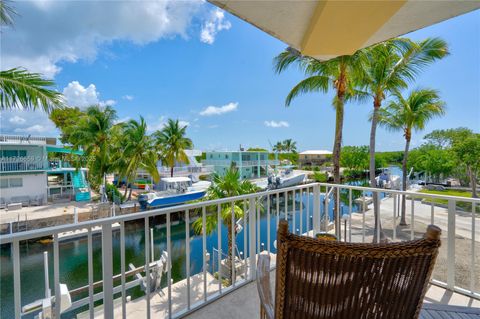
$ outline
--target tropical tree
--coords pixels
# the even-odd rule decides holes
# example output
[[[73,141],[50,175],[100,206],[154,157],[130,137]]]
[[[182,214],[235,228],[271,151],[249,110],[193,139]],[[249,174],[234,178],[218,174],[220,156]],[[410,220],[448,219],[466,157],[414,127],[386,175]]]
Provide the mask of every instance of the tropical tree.
[[[132,120],[121,124],[121,139],[118,139],[117,158],[113,160],[113,165],[116,165],[121,176],[125,177],[127,186],[125,190],[125,197],[129,184],[131,185],[139,169],[144,169],[150,174],[155,182],[158,182],[160,178],[157,166],[158,156],[154,146],[154,141],[147,133],[147,125],[143,117],[140,117],[140,121]],[[131,186],[127,201],[131,199],[132,188]]]
[[[41,75],[37,73],[30,73],[26,70],[22,68],[13,68],[0,71],[0,110],[15,109],[36,109],[41,108],[48,113],[54,108],[61,107],[65,105],[61,94],[53,89],[54,81],[43,79]],[[0,25],[5,26],[9,26],[13,25],[13,18],[16,13],[9,1],[2,0],[0,3]]]
[[[341,154],[341,163],[342,167],[346,167],[353,173],[357,173],[367,168],[368,166],[368,146],[343,146]]]
[[[111,106],[101,107],[97,105],[88,107],[82,116],[77,119],[77,123],[73,125],[64,127],[59,127],[68,137],[68,141],[74,148],[83,150],[88,159],[87,165],[89,172],[90,181],[96,186],[100,185],[105,174],[110,172],[112,168],[111,159],[113,147],[111,139],[113,132],[114,122],[116,118],[116,112]]]
[[[370,143],[369,179],[372,186],[376,185],[375,177],[375,170],[376,132],[380,109],[384,100],[390,95],[400,90],[407,88],[408,84],[415,81],[416,77],[424,67],[433,62],[444,57],[448,54],[448,48],[446,42],[438,38],[429,38],[419,42],[415,42],[405,38],[398,38],[380,43],[364,50],[368,58],[368,63],[366,69],[366,75],[362,82],[363,87],[373,99],[373,112],[371,118]],[[377,192],[373,194],[374,211],[375,217],[379,213],[378,210]],[[384,237],[383,231],[380,236]],[[376,222],[380,218],[375,218]]]
[[[458,127],[460,128],[447,129],[435,130],[428,134],[424,136],[424,139],[428,141],[428,143],[435,145],[442,149],[446,149],[451,148],[453,144],[469,137],[474,132],[470,129],[465,127]]]
[[[9,26],[13,25],[13,18],[16,14],[15,10],[14,9],[11,5],[11,1],[7,0],[2,0],[0,3],[0,25],[5,26]]]
[[[340,159],[342,138],[344,111],[344,106],[346,101],[363,98],[365,94],[357,89],[359,82],[364,76],[365,57],[363,51],[359,51],[352,55],[346,56],[341,56],[325,61],[320,61],[310,57],[302,55],[299,51],[289,47],[284,51],[274,58],[274,68],[277,73],[281,73],[289,67],[293,65],[297,67],[305,74],[306,78],[302,80],[294,86],[287,96],[284,105],[289,106],[294,98],[302,94],[313,92],[327,93],[331,88],[336,92],[332,103],[336,112],[334,145],[333,149],[334,183],[340,184]],[[338,201],[335,199],[335,214],[339,213]]]
[[[457,158],[459,163],[466,168],[467,174],[469,178],[472,191],[472,198],[478,198],[477,189],[478,178],[480,171],[480,134],[476,133],[472,133],[464,139],[455,141],[453,144],[452,149]]]
[[[278,142],[273,146],[272,151],[275,152],[280,153],[284,151],[284,145],[283,143],[279,141],[280,142]]]
[[[189,160],[185,152],[185,150],[193,148],[192,140],[186,137],[186,132],[187,126],[182,126],[178,120],[169,119],[167,123],[162,130],[153,133],[153,137],[158,147],[162,149],[163,156],[164,160],[171,170],[171,176],[173,177],[175,162],[182,162],[188,164]]]
[[[211,200],[236,196],[253,193],[257,191],[258,187],[249,181],[247,180],[240,181],[240,171],[235,167],[230,167],[224,174],[223,176],[216,173],[213,174],[212,180],[212,184],[208,190],[204,200]],[[233,243],[232,222],[234,223],[242,218],[246,218],[241,203],[234,203],[232,208],[232,204],[223,204],[221,207],[221,219],[223,224],[227,226],[228,234],[228,259],[226,263],[229,271],[227,280],[230,282],[232,277],[232,260],[234,257]],[[218,219],[217,214],[213,213],[206,216],[206,225],[205,230],[206,234],[210,234],[216,230],[218,226]],[[193,224],[193,229],[197,234],[201,234],[203,231],[203,223],[202,219],[197,219]]]
[[[418,172],[423,171],[429,174],[433,178],[434,182],[440,182],[441,176],[449,176],[454,170],[457,165],[455,156],[450,149],[443,149],[436,144],[430,143],[426,143],[409,152],[407,166],[408,169],[412,168]]]
[[[296,153],[297,149],[296,146],[296,142],[291,139],[287,139],[283,141],[283,149],[285,152],[292,153]]]
[[[429,89],[418,89],[413,91],[405,98],[398,92],[394,94],[394,100],[389,103],[385,108],[380,110],[379,115],[379,123],[388,129],[396,131],[403,131],[405,142],[404,156],[402,164],[403,179],[402,180],[402,190],[406,192],[407,186],[407,167],[408,155],[412,134],[412,130],[422,130],[428,121],[435,117],[442,116],[445,112],[445,103],[441,101],[437,91]],[[402,196],[401,218],[400,225],[406,225],[405,213],[406,197]]]

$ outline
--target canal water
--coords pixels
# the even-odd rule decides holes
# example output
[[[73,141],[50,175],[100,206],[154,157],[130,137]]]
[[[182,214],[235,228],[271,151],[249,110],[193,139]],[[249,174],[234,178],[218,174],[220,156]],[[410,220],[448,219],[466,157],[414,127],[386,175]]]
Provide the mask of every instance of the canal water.
[[[37,242],[21,242],[20,250],[22,306],[44,297],[44,281],[43,252],[47,251],[49,255],[49,269],[50,287],[53,291],[53,243],[44,244]],[[60,282],[67,284],[69,289],[77,288],[88,284],[87,252],[87,237],[79,239],[66,241],[61,241],[59,245],[60,267]],[[3,245],[0,249],[0,318],[14,318],[12,257],[9,245]],[[138,267],[145,264],[145,237],[143,220],[125,223],[125,253],[126,267],[130,263]],[[186,248],[185,223],[181,221],[176,225],[172,225],[171,231],[172,277],[174,282],[180,281],[186,277]],[[295,199],[295,212],[292,214],[293,202],[290,194],[288,202],[288,218],[291,229],[295,218],[296,231],[303,233],[312,229],[311,219],[307,230],[307,218],[311,218],[313,211],[313,195],[304,193],[301,197],[297,192]],[[190,226],[189,240],[190,244],[190,275],[202,272],[202,236],[195,233]],[[101,234],[93,235],[93,257],[94,281],[100,281],[102,276],[101,247]],[[162,252],[167,250],[166,228],[155,228],[155,219],[149,223],[154,229],[154,243],[155,259],[159,258]],[[114,274],[120,273],[120,231],[114,231],[113,246],[113,260]],[[263,249],[267,250],[267,217],[265,213],[266,200],[264,200],[260,223],[260,240]],[[276,202],[272,199],[270,223],[270,251],[275,252],[273,244],[276,238]],[[215,231],[207,235],[207,250],[213,257],[213,250],[218,247],[217,232]],[[248,234],[246,228],[236,236],[236,242],[239,252],[244,253],[244,234]],[[348,213],[348,191],[341,191],[342,214]],[[127,293],[133,299],[144,295],[139,287],[130,289]],[[227,231],[226,226],[222,225],[221,229],[222,247],[227,248]],[[61,318],[74,318],[76,313],[87,311],[87,307],[73,312],[64,313]],[[279,218],[285,218],[283,196],[280,196],[280,203]],[[329,214],[331,221],[333,217],[333,201],[330,201]],[[360,191],[352,191],[353,199],[363,196]],[[320,204],[321,215],[324,215],[324,204]],[[358,211],[359,207],[353,204],[353,212]],[[300,212],[300,202],[302,202],[303,208]],[[302,229],[300,229],[300,219],[302,219]],[[309,202],[309,211],[307,211],[307,202]],[[24,318],[33,318],[32,314]],[[79,297],[87,297],[87,293]],[[209,271],[213,270],[209,265]]]

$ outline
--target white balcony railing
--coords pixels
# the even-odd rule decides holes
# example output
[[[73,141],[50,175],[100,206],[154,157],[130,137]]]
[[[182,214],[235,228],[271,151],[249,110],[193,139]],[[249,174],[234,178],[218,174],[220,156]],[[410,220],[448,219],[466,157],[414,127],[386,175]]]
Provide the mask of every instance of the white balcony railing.
[[[380,228],[374,231],[375,219],[381,222],[383,232],[390,241],[410,240],[421,237],[429,223],[442,227],[442,245],[433,275],[432,283],[480,300],[479,260],[476,250],[479,226],[475,211],[480,205],[480,199],[446,196],[344,185],[315,183],[235,197],[190,204],[85,222],[78,224],[47,228],[2,236],[0,242],[3,251],[10,249],[11,258],[2,260],[2,266],[11,267],[13,275],[1,279],[13,277],[11,300],[2,297],[1,308],[12,310],[5,317],[21,318],[26,312],[25,304],[32,301],[33,295],[41,297],[45,294],[46,306],[52,301],[55,318],[59,318],[61,312],[88,310],[91,318],[94,314],[94,303],[101,300],[103,316],[107,318],[125,318],[130,314],[151,316],[175,318],[182,317],[205,304],[213,301],[255,279],[256,255],[263,251],[275,254],[276,227],[280,219],[287,219],[292,232],[309,236],[324,230],[334,231],[340,241],[366,242],[381,238]],[[32,260],[26,248],[27,241],[48,237],[53,238],[53,297],[48,297],[48,276],[46,285],[26,285],[20,281],[25,270],[22,262]],[[75,265],[88,270],[84,278],[77,278],[75,287],[67,282],[73,303],[68,310],[62,308],[60,278],[71,278],[72,274],[60,274],[65,267],[62,260],[67,244],[58,239],[66,232],[78,232],[85,228],[85,240],[73,247],[87,256],[81,257],[85,265]],[[161,292],[138,295],[142,302],[127,302],[127,290],[141,283],[137,275],[154,273],[157,266],[153,254],[161,248],[167,252],[167,280],[158,288]],[[225,269],[224,256],[228,249],[227,227],[233,227],[232,250],[238,252],[232,257],[231,286],[225,286],[215,278],[215,270]],[[235,205],[243,209],[245,217],[240,220],[232,220],[229,225],[222,225],[222,211]],[[401,196],[407,196],[406,226],[399,226],[399,205]],[[94,282],[93,249],[101,247],[101,263],[95,276],[98,282]],[[141,256],[141,265],[134,269],[126,270],[132,251]],[[126,240],[128,223],[141,223],[133,240]],[[373,191],[378,195],[380,214],[375,218],[371,201]],[[339,200],[342,215],[332,218],[333,201]],[[201,233],[195,236],[191,222],[194,218],[201,220]],[[101,243],[93,244],[97,231],[101,231]],[[134,246],[127,255],[125,251],[126,242]],[[207,231],[207,217],[209,226],[214,219],[218,223]],[[154,225],[158,232],[154,243],[152,235]],[[145,290],[151,291],[151,281],[147,279]],[[216,252],[220,258],[211,258],[210,252]],[[176,278],[172,281],[172,271]],[[114,303],[114,294],[118,299]]]
[[[41,156],[28,156],[24,157],[0,157],[0,172],[26,171],[42,170],[46,170],[46,164]]]
[[[200,166],[192,166],[178,167],[174,167],[174,176],[184,175],[197,174],[209,174],[213,172],[215,168],[211,165],[202,165]],[[170,176],[171,172],[171,169],[167,167],[160,167],[162,168],[158,168],[159,174],[162,176]]]
[[[279,165],[279,161],[277,160],[264,160],[242,161],[242,162],[235,160],[220,160],[208,159],[203,161],[204,165],[225,166],[229,166],[233,163],[238,167],[242,166],[243,167],[250,167],[270,165]]]
[[[29,136],[21,135],[0,135],[0,142],[7,143],[12,143],[16,144],[20,143],[31,144],[38,144],[43,145],[47,144],[47,138],[45,137],[34,136],[28,135]]]

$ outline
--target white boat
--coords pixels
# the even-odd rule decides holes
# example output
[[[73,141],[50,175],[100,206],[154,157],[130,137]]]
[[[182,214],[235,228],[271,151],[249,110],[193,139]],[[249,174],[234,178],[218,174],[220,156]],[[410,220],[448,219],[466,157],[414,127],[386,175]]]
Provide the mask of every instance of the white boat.
[[[270,175],[267,179],[268,184],[267,188],[270,189],[276,189],[288,187],[297,185],[303,183],[306,175],[302,173],[300,174],[296,174],[291,170],[286,170],[278,174]]]
[[[193,184],[191,179],[187,177],[171,177],[167,178],[162,178],[160,184],[160,192],[152,192],[139,195],[138,198],[139,203],[142,209],[165,207],[177,205],[190,201],[199,199],[203,197],[210,186],[212,182],[204,181],[200,181]]]
[[[392,174],[389,168],[384,168],[380,174],[375,178],[376,182],[376,186],[381,188],[390,189],[400,190],[402,181],[401,180],[401,176]]]

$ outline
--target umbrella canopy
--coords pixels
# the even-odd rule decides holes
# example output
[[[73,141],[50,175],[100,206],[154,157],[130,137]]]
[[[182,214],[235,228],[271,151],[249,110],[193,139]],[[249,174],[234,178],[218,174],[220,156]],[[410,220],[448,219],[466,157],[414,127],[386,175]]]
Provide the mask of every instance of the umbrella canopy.
[[[349,55],[360,49],[371,45],[439,22],[459,15],[480,8],[480,1],[446,0],[338,0],[233,0],[207,0],[213,4],[250,23],[307,55],[322,60],[328,59],[342,55]]]

